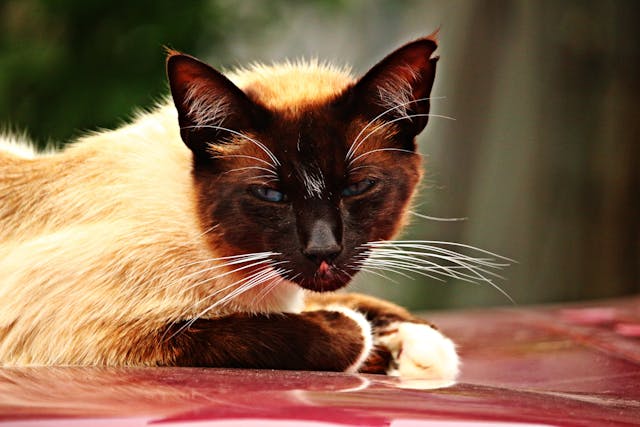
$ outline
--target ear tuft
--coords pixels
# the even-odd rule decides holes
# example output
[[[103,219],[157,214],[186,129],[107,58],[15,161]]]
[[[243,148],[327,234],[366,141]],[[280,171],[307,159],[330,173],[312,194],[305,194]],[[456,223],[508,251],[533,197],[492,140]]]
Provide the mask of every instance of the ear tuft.
[[[223,75],[208,65],[192,57],[170,49],[166,62],[167,72],[173,100],[177,110],[182,139],[193,152],[197,160],[209,159],[209,145],[222,142],[229,129],[233,132],[238,132],[250,128],[252,124],[252,116],[256,108],[242,91]]]
[[[439,42],[439,37],[441,29],[441,28],[439,25],[432,33],[425,37],[427,39],[429,39],[435,42],[436,44],[436,46]]]
[[[436,31],[430,36],[416,40],[401,47],[386,57],[372,68],[354,87],[355,95],[360,104],[359,108],[363,114],[371,118],[382,114],[381,119],[388,120],[398,119],[398,125],[409,132],[411,136],[417,135],[426,126],[430,104],[428,99],[433,85],[438,57],[433,54],[437,50]]]
[[[165,45],[163,48],[167,56],[167,60],[168,60],[170,56],[179,55],[183,54],[182,53],[170,47]]]
[[[225,109],[229,102],[229,92],[234,85],[222,75],[207,65],[189,56],[173,51],[167,58],[167,70],[173,98],[179,113],[182,113],[186,125],[196,127],[214,125],[221,125],[224,121]]]

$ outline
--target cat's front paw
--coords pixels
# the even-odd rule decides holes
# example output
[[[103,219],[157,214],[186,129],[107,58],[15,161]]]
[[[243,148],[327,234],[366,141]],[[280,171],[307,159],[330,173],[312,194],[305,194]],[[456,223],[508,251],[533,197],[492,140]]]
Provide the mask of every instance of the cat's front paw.
[[[459,359],[453,342],[437,330],[426,324],[406,322],[395,322],[374,334],[376,345],[389,351],[391,359],[387,369],[387,374],[407,378],[414,378],[453,381],[459,372]]]

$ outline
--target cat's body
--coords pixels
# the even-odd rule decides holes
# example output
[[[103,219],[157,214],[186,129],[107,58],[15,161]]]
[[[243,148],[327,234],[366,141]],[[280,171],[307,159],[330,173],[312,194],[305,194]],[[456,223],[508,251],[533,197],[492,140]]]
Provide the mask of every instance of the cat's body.
[[[126,356],[91,347],[69,345],[89,335],[104,340],[107,349],[122,340],[100,322],[115,324],[141,321],[141,327],[163,326],[165,322],[190,319],[212,302],[204,297],[240,279],[235,273],[201,286],[192,286],[212,276],[209,270],[199,274],[201,270],[219,265],[216,261],[201,262],[218,256],[208,247],[197,219],[191,172],[191,154],[180,139],[174,106],[165,106],[120,130],[93,135],[59,153],[27,158],[0,149],[0,217],[2,221],[0,252],[0,299],[2,303],[0,357],[5,363],[66,364],[106,363],[117,364],[127,363]],[[301,311],[303,302],[302,289],[294,284],[283,283],[259,301],[251,295],[237,297],[219,308],[219,313]],[[52,336],[61,348],[52,352]]]
[[[388,239],[400,229],[405,210],[421,173],[419,159],[409,151],[414,137],[426,124],[425,109],[413,109],[431,88],[436,61],[430,58],[436,43],[425,38],[395,53],[404,62],[396,63],[391,55],[358,82],[345,71],[313,63],[291,64],[240,71],[228,79],[187,56],[171,53],[167,64],[175,105],[165,104],[120,129],[87,136],[56,153],[38,154],[8,137],[0,142],[0,364],[196,365],[403,372],[401,353],[437,359],[438,369],[415,368],[432,360],[404,363],[404,373],[450,379],[457,373],[457,357],[451,343],[428,325],[389,303],[354,295],[311,294],[302,288],[326,292],[344,286],[358,270],[357,260],[367,242]],[[385,126],[375,115],[391,107],[392,117],[416,127]],[[385,128],[370,137],[361,132],[371,120]],[[385,176],[374,162],[402,162]],[[386,181],[398,185],[387,189],[392,201],[379,194]],[[362,97],[371,92],[375,85],[376,108]],[[373,204],[365,207],[362,194],[369,193]],[[403,120],[408,108],[419,116]],[[401,136],[401,146],[384,144]]]

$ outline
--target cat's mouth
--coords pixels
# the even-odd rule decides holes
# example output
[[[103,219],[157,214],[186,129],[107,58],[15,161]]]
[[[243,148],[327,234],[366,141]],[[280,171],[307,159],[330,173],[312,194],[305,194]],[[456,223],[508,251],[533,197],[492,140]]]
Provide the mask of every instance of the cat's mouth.
[[[322,261],[312,273],[306,275],[302,274],[295,278],[294,282],[306,289],[317,292],[329,292],[337,290],[347,285],[350,281],[353,274],[333,264],[323,261]]]

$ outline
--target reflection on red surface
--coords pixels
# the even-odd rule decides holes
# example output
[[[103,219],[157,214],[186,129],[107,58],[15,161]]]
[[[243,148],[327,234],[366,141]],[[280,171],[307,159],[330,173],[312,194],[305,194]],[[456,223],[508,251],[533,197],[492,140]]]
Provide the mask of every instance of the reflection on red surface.
[[[102,368],[0,368],[0,424],[19,426],[177,426],[440,426],[502,426],[506,425],[619,426],[640,425],[640,339],[636,328],[640,323],[640,296],[635,298],[587,307],[528,309],[504,309],[459,313],[444,313],[428,316],[458,343],[464,364],[460,382],[453,386],[433,389],[434,383],[408,382],[382,376],[304,372],[163,368],[134,369]]]

